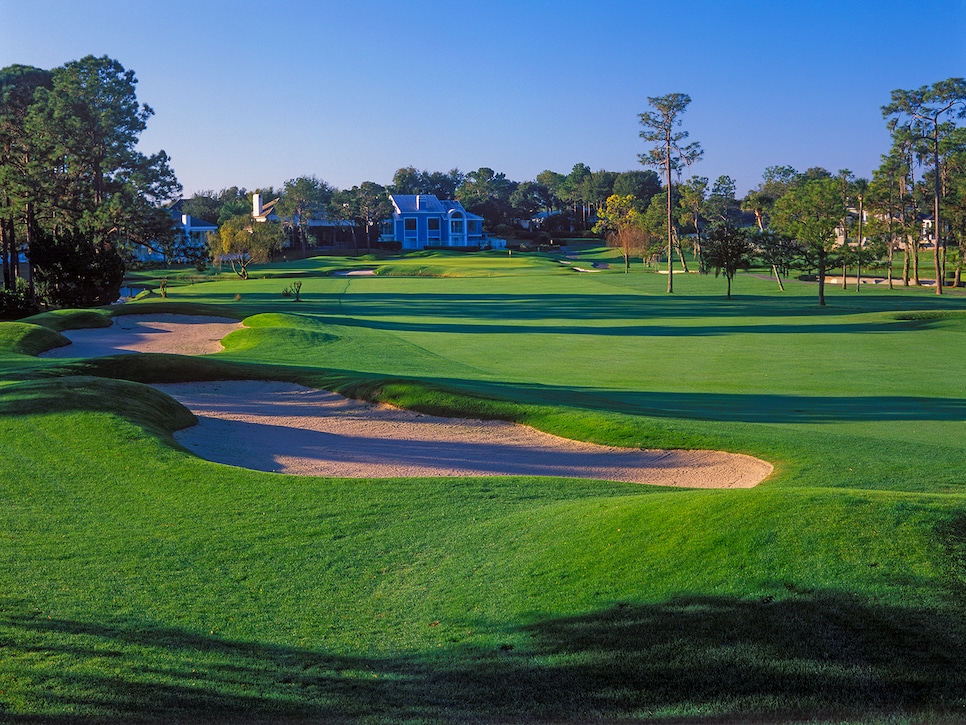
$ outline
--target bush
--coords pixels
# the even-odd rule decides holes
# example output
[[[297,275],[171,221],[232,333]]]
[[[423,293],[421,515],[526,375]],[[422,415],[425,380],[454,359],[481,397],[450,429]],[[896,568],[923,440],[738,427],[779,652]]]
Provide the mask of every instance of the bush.
[[[34,314],[39,311],[36,303],[29,299],[28,294],[23,290],[8,290],[4,289],[0,291],[0,319],[17,319]]]
[[[46,304],[59,307],[91,307],[110,304],[118,299],[124,276],[124,260],[114,245],[96,240],[78,232],[63,230],[58,234],[49,234],[39,231],[31,243],[30,258],[35,267],[35,279],[37,294]]]

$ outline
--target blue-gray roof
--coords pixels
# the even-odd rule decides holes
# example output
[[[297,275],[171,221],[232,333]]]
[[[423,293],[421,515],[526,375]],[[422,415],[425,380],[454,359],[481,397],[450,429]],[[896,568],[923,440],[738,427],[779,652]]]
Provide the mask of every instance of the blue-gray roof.
[[[390,199],[396,208],[399,214],[415,214],[420,213],[446,215],[451,211],[460,211],[469,219],[483,219],[480,216],[467,212],[460,202],[456,200],[440,200],[434,195],[398,195],[392,194]]]

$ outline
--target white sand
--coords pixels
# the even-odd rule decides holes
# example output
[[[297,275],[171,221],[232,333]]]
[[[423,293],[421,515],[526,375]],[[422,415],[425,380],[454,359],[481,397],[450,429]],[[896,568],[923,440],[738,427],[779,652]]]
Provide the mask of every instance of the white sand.
[[[159,389],[183,403],[199,417],[199,424],[176,433],[177,441],[204,459],[251,469],[300,475],[361,477],[536,475],[597,479],[700,488],[746,488],[756,485],[772,472],[772,465],[749,456],[714,451],[644,450],[607,447],[565,439],[507,422],[440,418],[348,399],[336,394],[286,383],[259,381],[226,381],[159,385]],[[223,318],[176,315],[120,316],[110,328],[67,331],[74,344],[46,353],[53,357],[89,357],[130,352],[205,354],[221,350],[220,338],[242,325]]]
[[[199,355],[222,351],[221,339],[230,333],[243,327],[241,322],[228,318],[201,316],[163,314],[159,315],[122,315],[114,317],[110,327],[101,328],[69,330],[62,332],[73,344],[43,352],[41,357],[62,358],[84,358],[133,353],[169,353],[187,355]]]
[[[156,386],[191,409],[199,418],[199,425],[177,432],[176,439],[188,449],[209,460],[257,470],[313,476],[360,477],[538,475],[611,480],[662,485],[708,488],[741,488],[755,486],[772,471],[772,465],[749,456],[711,451],[675,451],[624,449],[573,441],[507,422],[442,418],[348,399],[338,395],[285,383],[253,381],[227,381],[212,383],[169,384]]]

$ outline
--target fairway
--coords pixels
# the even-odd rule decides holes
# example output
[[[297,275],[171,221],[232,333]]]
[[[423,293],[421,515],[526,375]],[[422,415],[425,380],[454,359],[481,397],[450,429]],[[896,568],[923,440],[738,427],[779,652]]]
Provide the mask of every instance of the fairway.
[[[109,310],[61,311],[0,325],[0,691],[0,722],[320,720],[395,722],[654,720],[960,721],[966,714],[966,298],[957,289],[939,298],[926,289],[827,289],[828,307],[818,308],[812,284],[739,274],[726,301],[723,280],[701,275],[676,275],[674,296],[663,293],[667,278],[635,266],[625,275],[609,251],[592,250],[585,260],[611,260],[610,270],[583,275],[545,255],[425,253],[385,260],[327,257],[254,269],[251,280],[171,278],[166,299],[153,295]],[[610,447],[722,451],[767,461],[775,471],[756,488],[725,490],[662,487],[556,475],[290,476],[203,460],[175,439],[196,421],[165,385],[276,380],[428,415],[518,423],[555,436]],[[235,319],[218,351],[73,356],[62,331],[104,326],[139,313]],[[302,282],[300,302],[280,294],[295,278]]]

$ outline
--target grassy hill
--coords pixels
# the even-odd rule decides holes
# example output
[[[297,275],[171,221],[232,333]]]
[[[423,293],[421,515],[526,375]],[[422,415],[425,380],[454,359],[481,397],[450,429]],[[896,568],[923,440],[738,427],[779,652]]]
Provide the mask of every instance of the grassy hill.
[[[918,290],[829,290],[828,308],[817,308],[813,286],[739,275],[729,302],[721,279],[691,275],[675,278],[675,296],[663,295],[666,278],[640,269],[580,273],[541,255],[435,253],[384,261],[329,258],[263,268],[248,281],[171,282],[167,300],[150,295],[111,313],[196,312],[246,319],[246,328],[227,337],[224,352],[204,358],[151,355],[51,361],[33,355],[62,342],[66,328],[103,324],[103,313],[60,311],[0,327],[0,721],[490,721],[961,721],[966,711],[966,297]],[[767,482],[752,490],[688,490],[551,478],[344,480],[279,476],[208,463],[177,447],[169,434],[193,421],[190,412],[143,383],[233,377],[290,380],[435,413],[504,418],[573,438],[626,446],[714,448],[759,455],[777,467]],[[303,282],[300,303],[280,293],[296,278]],[[337,276],[349,268],[376,269],[375,276]]]

